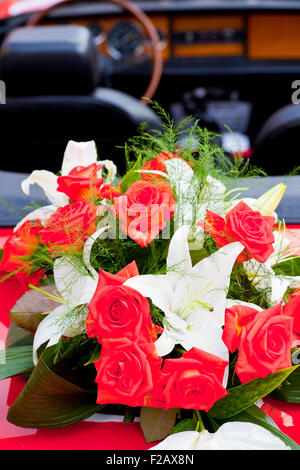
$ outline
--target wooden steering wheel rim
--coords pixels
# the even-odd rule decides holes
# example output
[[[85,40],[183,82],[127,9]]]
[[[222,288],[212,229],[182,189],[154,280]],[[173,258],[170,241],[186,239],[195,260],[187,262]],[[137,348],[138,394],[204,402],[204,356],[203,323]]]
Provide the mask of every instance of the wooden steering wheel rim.
[[[147,88],[140,100],[143,104],[147,104],[148,100],[151,100],[155,93],[159,84],[161,78],[163,65],[162,55],[159,43],[160,42],[158,34],[156,29],[149,17],[137,6],[126,0],[104,0],[107,2],[114,3],[130,13],[142,24],[151,41],[153,50],[153,55],[151,79],[150,80]],[[31,16],[25,26],[30,27],[39,25],[47,16],[49,12],[65,4],[76,2],[77,0],[62,0],[62,1]]]

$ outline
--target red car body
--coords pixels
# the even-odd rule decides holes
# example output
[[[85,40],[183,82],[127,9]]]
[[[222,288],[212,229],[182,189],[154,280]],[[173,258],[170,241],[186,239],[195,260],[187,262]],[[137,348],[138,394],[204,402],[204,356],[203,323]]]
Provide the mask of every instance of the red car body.
[[[6,418],[8,409],[21,391],[27,381],[23,376],[19,376],[0,381],[0,450],[135,450],[144,450],[152,448],[156,443],[146,444],[138,421],[125,425],[121,422],[100,422],[96,414],[85,421],[60,429],[25,429],[9,423]],[[300,405],[282,402],[271,398],[266,398],[261,402],[260,406],[274,421],[281,430],[300,445]],[[9,288],[5,287],[5,293],[0,290],[1,301],[0,308],[0,348],[4,347],[10,319],[7,314],[10,310],[14,301],[18,299],[17,283]],[[1,248],[12,229],[0,229],[0,248]],[[291,226],[292,236],[296,240],[300,238],[300,226]]]
[[[0,20],[8,17],[12,17],[18,15],[41,10],[48,7],[61,2],[58,0],[5,0],[0,3]]]

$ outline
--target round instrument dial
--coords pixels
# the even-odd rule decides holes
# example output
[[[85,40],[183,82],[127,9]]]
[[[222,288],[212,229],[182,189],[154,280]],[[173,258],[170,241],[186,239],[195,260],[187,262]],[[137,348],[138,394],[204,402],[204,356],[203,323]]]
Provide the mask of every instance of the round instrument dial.
[[[121,22],[114,25],[109,32],[107,38],[107,47],[108,51],[113,58],[119,60],[125,58],[133,57],[139,55],[143,52],[144,44],[144,38],[142,33],[139,27],[135,23],[129,22]]]

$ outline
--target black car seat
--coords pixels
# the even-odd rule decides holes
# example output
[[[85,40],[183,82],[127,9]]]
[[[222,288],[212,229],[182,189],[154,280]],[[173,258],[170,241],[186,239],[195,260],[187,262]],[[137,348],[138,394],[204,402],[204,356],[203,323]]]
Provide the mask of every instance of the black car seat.
[[[95,140],[100,159],[110,158],[124,171],[124,151],[120,148],[128,138],[136,134],[140,125],[146,123],[149,130],[161,128],[161,121],[153,110],[136,99],[122,92],[113,89],[97,87],[101,73],[101,59],[92,40],[90,31],[85,27],[69,25],[45,26],[30,28],[18,28],[11,32],[3,42],[0,52],[0,79],[4,81],[6,86],[6,104],[0,106],[0,170],[27,172],[43,168],[53,171],[59,171],[64,150],[68,140],[82,141]]]

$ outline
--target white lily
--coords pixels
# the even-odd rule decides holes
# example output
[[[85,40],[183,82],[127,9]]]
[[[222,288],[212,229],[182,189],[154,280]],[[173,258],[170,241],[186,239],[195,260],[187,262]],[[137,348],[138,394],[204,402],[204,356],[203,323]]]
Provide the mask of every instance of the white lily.
[[[145,296],[150,298],[155,305],[164,312],[164,331],[155,344],[159,355],[164,356],[172,351],[176,344],[180,344],[187,350],[196,347],[228,360],[228,351],[222,340],[222,327],[224,320],[226,295],[230,280],[230,276],[234,262],[244,248],[242,244],[238,242],[227,245],[209,257],[202,260],[193,267],[188,246],[188,228],[184,226],[176,231],[170,243],[169,251],[167,259],[167,275],[145,275],[137,276],[127,280],[124,284],[135,289]]]
[[[272,268],[274,265],[283,261],[290,255],[292,255],[292,251],[288,249],[289,245],[289,240],[284,237],[284,230],[274,231],[275,242],[273,243],[274,251],[265,263],[260,263],[254,259],[252,259],[244,263],[244,269],[249,279],[256,288],[260,290],[269,289],[270,293],[270,300],[272,304],[276,304],[281,301],[288,287],[298,287],[300,280],[300,276],[294,276],[276,275]]]
[[[65,206],[68,202],[68,197],[64,194],[57,191],[57,175],[47,170],[34,170],[29,177],[22,181],[21,186],[23,191],[26,195],[30,195],[30,187],[32,184],[36,184],[42,188],[50,202],[56,207]],[[66,148],[62,164],[61,173],[64,176],[68,174],[71,170],[77,166],[86,166],[97,162],[97,153],[96,146],[94,141],[86,142],[79,142],[69,141]]]
[[[240,450],[292,450],[279,438],[266,429],[256,424],[245,422],[227,422],[221,426],[215,433],[211,433],[206,430],[200,432],[194,431],[185,431],[173,434],[169,436],[157,445],[148,450]]]
[[[198,183],[195,177],[194,172],[190,165],[185,161],[179,158],[175,158],[165,162],[167,173],[167,177],[174,193],[176,196],[176,208],[174,216],[174,224],[178,227],[182,225],[191,225],[193,218],[193,210],[195,206],[197,193],[196,194],[197,183]]]
[[[117,170],[113,162],[109,160],[105,160],[97,162],[97,153],[95,141],[83,142],[75,142],[71,140],[68,143],[65,151],[61,170],[61,174],[64,176],[69,174],[71,170],[78,166],[88,166],[94,163],[100,163],[107,169],[107,175],[105,183],[111,183],[115,178]],[[69,203],[68,196],[61,192],[57,191],[58,184],[57,181],[58,176],[48,170],[34,170],[29,177],[22,181],[21,186],[24,193],[29,196],[30,194],[30,186],[33,184],[40,186],[51,203],[51,206],[46,206],[48,209],[48,216],[55,212],[58,207],[62,207]],[[37,216],[35,211],[27,215],[20,223],[21,225],[26,220],[34,220]],[[101,176],[101,169],[98,175]],[[44,207],[40,209],[43,211]],[[49,214],[50,209],[51,213]]]
[[[57,207],[53,205],[46,205],[35,210],[26,215],[14,228],[14,231],[18,230],[20,226],[24,223],[29,220],[34,220],[38,219],[41,221],[42,225],[44,225],[47,219],[56,211]]]
[[[53,206],[58,207],[66,205],[69,201],[68,196],[63,193],[57,191],[58,184],[57,183],[57,176],[53,173],[49,171],[45,170],[36,170],[31,173],[29,177],[22,181],[21,186],[24,193],[28,196],[30,195],[30,185],[36,184],[42,188],[46,196]]]
[[[71,325],[70,321],[66,321],[66,315],[70,313],[75,307],[89,303],[94,295],[97,285],[97,280],[87,275],[82,275],[74,265],[68,258],[63,257],[55,260],[54,267],[54,278],[57,289],[60,295],[55,298],[61,304],[50,313],[46,317],[39,325],[34,337],[33,348],[33,363],[37,364],[37,350],[42,344],[48,341],[47,347],[51,346],[57,343],[62,335],[71,336],[75,336],[85,331],[85,325],[82,325],[82,318],[78,318],[74,315],[71,319]]]
[[[92,248],[94,244],[99,238],[103,238],[103,235],[108,231],[110,227],[108,225],[104,225],[106,226],[102,227],[92,234],[86,241],[83,250],[83,260],[87,269],[88,269],[91,275],[94,279],[98,279],[99,275],[99,274],[93,267],[91,263],[91,254]]]
[[[69,174],[71,170],[78,166],[88,166],[92,164],[97,162],[97,154],[96,145],[94,141],[82,142],[76,142],[72,140],[68,142],[65,152],[62,164],[61,173],[64,176]]]

